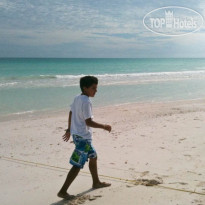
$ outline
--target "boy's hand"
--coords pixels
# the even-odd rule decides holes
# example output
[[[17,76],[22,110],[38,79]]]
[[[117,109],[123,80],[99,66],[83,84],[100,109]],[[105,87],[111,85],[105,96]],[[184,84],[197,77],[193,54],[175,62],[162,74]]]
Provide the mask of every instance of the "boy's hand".
[[[63,140],[67,142],[70,138],[70,131],[67,130],[65,134],[62,136]]]
[[[110,125],[104,125],[104,129],[110,132],[111,132],[111,128],[112,129]]]

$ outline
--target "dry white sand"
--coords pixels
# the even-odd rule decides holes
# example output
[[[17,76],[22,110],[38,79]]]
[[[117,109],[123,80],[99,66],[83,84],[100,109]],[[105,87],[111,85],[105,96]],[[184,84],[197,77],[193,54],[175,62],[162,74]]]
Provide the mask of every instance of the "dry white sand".
[[[161,103],[139,103],[105,107],[94,109],[95,120],[102,123],[111,124],[113,129],[111,133],[98,129],[93,129],[94,132],[93,143],[98,153],[98,164],[100,177],[102,181],[112,182],[112,187],[94,190],[91,189],[92,182],[87,165],[87,163],[68,191],[71,194],[82,194],[79,198],[71,202],[59,199],[56,195],[64,182],[68,171],[72,167],[69,163],[69,159],[74,147],[73,143],[69,142],[64,142],[61,137],[64,133],[64,130],[67,126],[67,116],[68,112],[51,113],[48,115],[27,116],[20,119],[12,119],[0,122],[1,138],[0,146],[1,164],[0,185],[1,189],[0,196],[0,204],[5,205],[17,204],[42,205],[49,204],[56,205],[77,204],[81,203],[88,204],[119,204],[162,205],[175,204],[186,205],[193,204],[200,205],[205,204],[205,183],[205,100],[188,101]],[[135,182],[143,179],[158,180],[164,182],[158,186],[145,186]],[[40,163],[43,165],[38,165],[20,161],[16,161],[15,159],[33,162]],[[133,180],[133,183],[126,183],[124,179]],[[123,180],[116,179],[108,177],[122,178]],[[189,192],[184,192],[179,190],[186,190]],[[163,188],[168,187],[175,189]],[[45,165],[55,166],[49,167]]]

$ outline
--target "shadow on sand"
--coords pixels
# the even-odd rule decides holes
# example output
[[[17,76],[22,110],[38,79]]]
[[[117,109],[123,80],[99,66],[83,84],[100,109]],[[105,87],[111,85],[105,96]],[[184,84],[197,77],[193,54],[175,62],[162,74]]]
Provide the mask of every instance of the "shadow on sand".
[[[91,188],[86,191],[80,193],[76,195],[74,199],[70,200],[62,199],[62,200],[55,202],[49,205],[67,205],[69,202],[70,201],[70,202],[73,201],[78,198],[82,197],[91,192],[95,190],[96,189]]]

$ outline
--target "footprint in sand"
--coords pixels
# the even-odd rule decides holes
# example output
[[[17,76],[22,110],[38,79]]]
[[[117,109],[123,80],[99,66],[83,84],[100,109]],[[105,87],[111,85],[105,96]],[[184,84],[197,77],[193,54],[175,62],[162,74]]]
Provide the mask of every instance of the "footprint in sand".
[[[195,186],[200,187],[204,187],[205,185],[205,181],[201,181],[203,182],[200,182]]]
[[[182,182],[178,182],[179,184],[184,185],[188,185],[188,183]]]
[[[195,203],[193,202],[198,203],[200,203],[196,205],[203,205],[201,200],[195,199],[194,200],[192,203]]]
[[[125,186],[128,188],[134,187],[135,186],[127,185]]]
[[[58,127],[55,129],[59,130],[63,129],[63,127]]]
[[[72,205],[83,204],[84,203],[88,200],[91,201],[95,200],[100,197],[102,197],[102,195],[96,195],[92,196],[88,195],[81,195],[83,196],[77,195],[78,196],[74,197],[74,199],[69,200],[69,203],[67,204]]]
[[[140,174],[141,177],[145,176],[149,174],[149,171],[145,171]]]
[[[190,157],[192,156],[188,154],[186,154],[183,156]]]
[[[172,182],[168,184],[175,184],[188,185],[188,183],[182,182]]]

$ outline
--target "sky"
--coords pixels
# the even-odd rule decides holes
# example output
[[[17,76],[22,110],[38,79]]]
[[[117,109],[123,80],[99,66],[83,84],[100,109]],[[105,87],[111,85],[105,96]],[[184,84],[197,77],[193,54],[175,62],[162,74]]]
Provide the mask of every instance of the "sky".
[[[201,58],[205,57],[205,30],[204,21],[202,26],[198,31],[182,36],[165,36],[154,33],[144,27],[143,20],[144,16],[151,11],[160,7],[173,6],[178,6],[193,9],[205,17],[205,2],[201,0],[165,0],[161,1],[157,0],[56,0],[0,0],[0,57],[20,57],[61,58],[161,58],[184,58]]]

